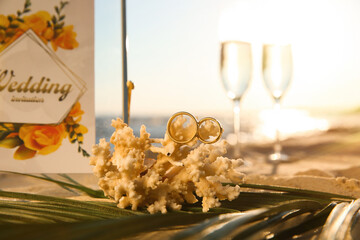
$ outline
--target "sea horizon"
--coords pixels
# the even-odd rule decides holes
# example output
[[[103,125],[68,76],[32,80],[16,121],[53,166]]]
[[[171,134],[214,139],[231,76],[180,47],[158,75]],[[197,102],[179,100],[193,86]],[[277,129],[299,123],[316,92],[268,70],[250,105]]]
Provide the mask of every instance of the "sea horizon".
[[[283,138],[291,137],[304,134],[312,134],[325,131],[331,128],[342,127],[349,127],[360,126],[360,111],[354,111],[331,112],[327,111],[320,112],[295,109],[284,109],[283,113],[277,121],[271,109],[263,110],[260,112],[244,112],[241,116],[241,142],[248,142],[271,141],[275,132],[274,125],[279,124],[281,129]],[[145,125],[147,132],[151,133],[151,138],[163,138],[166,131],[166,127],[169,116],[160,115],[150,116],[143,116],[135,115],[130,117],[130,127],[134,130],[134,135],[138,137],[141,125]],[[111,125],[111,121],[121,116],[114,114],[96,114],[96,143],[98,143],[100,138],[105,138],[108,142],[115,129]],[[229,114],[221,116],[213,115],[221,124],[224,130],[223,139],[233,132],[233,117]]]

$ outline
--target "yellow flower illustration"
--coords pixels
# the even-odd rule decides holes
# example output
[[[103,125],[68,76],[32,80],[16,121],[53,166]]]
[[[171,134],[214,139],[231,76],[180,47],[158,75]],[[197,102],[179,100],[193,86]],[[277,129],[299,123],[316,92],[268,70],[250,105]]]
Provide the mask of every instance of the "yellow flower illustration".
[[[82,143],[84,138],[83,135],[84,134],[88,132],[88,129],[84,126],[80,124],[76,127],[77,128],[70,129],[74,131],[74,134],[69,134],[69,140],[70,142],[76,139],[80,143]]]
[[[84,112],[81,108],[81,106],[79,102],[76,102],[71,110],[68,115],[66,119],[66,122],[70,124],[72,124],[77,123],[81,121],[81,117],[84,113]]]
[[[14,124],[10,123],[3,123],[1,124],[0,125],[0,131],[13,131],[15,129]]]
[[[20,141],[19,137],[15,136],[16,137],[11,137],[7,136],[9,137],[4,138],[6,139],[0,140],[0,147],[7,148],[13,148],[19,146],[21,143],[21,139]]]
[[[42,36],[43,34],[46,30],[48,25],[48,21],[51,21],[51,16],[48,12],[44,11],[39,11],[36,13],[28,16],[24,16],[24,21],[27,27],[32,29],[38,36]]]
[[[43,34],[43,37],[48,41],[50,41],[54,36],[54,31],[51,27],[47,27]]]
[[[24,160],[34,157],[36,155],[36,151],[29,149],[24,146],[24,144],[22,145],[15,151],[14,155],[14,159],[19,160]]]
[[[88,129],[84,126],[78,123],[81,121],[81,117],[84,113],[79,102],[76,102],[66,118],[65,117],[65,121],[64,121],[67,126],[69,134],[69,141],[71,142],[75,140],[76,140],[80,143],[84,142],[83,141],[83,134],[87,133]]]
[[[58,47],[69,50],[79,47],[79,44],[76,39],[77,34],[73,31],[74,27],[73,25],[65,25],[64,18],[65,20],[65,15],[61,13],[64,8],[69,2],[60,1],[60,6],[55,6],[56,14],[52,15],[46,11],[39,11],[30,15],[26,15],[31,11],[30,7],[32,3],[26,1],[23,10],[18,10],[16,15],[12,14],[7,16],[3,15],[0,15],[0,52],[3,50],[29,29],[32,29],[40,38],[45,44],[51,43],[53,50],[57,51]]]
[[[0,47],[0,52],[4,49],[19,37],[27,30],[30,28],[22,22],[17,20],[16,21],[16,16],[12,14],[11,14],[6,17],[6,19],[8,22],[7,27],[3,26],[1,30],[0,31],[0,42],[4,44]],[[6,22],[3,18],[3,22],[5,23]],[[9,19],[13,19],[11,21],[11,23]]]
[[[5,28],[7,28],[8,27],[10,23],[7,17],[7,16],[0,14],[0,27]]]
[[[6,33],[5,29],[9,26],[10,23],[7,17],[3,15],[0,15],[0,42],[3,42],[6,38]]]
[[[6,38],[6,33],[4,29],[0,29],[0,43],[3,42]]]
[[[53,152],[57,150],[60,146],[63,140],[66,136],[65,126],[62,124],[58,125],[24,125],[20,127],[19,134],[20,139],[23,139],[24,145],[27,149],[22,150],[25,151],[32,150],[40,154],[45,155]]]
[[[19,137],[19,133],[17,132],[16,132],[14,124],[10,123],[1,123],[0,126],[0,133],[9,132],[11,133],[7,134],[5,138],[0,139],[0,147],[7,148],[14,148],[22,144],[22,142]]]
[[[69,26],[64,26],[61,33],[54,39],[51,42],[53,49],[56,51],[58,47],[65,49],[73,49],[79,46],[79,44],[76,40],[76,36],[77,36],[76,32],[73,31],[74,26],[72,25],[67,25]]]

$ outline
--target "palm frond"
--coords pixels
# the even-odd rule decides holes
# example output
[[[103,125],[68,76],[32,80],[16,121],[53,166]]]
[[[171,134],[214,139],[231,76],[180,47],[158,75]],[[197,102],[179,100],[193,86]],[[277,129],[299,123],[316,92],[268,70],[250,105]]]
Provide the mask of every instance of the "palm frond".
[[[350,203],[341,203],[337,205],[331,213],[326,222],[322,232],[319,239],[322,240],[328,240],[345,239],[346,234],[348,230],[352,224],[355,217],[360,208],[360,199],[357,200]]]
[[[0,197],[14,199],[27,200],[36,202],[25,202],[30,205],[33,204],[45,204],[41,207],[46,209],[50,206],[56,206],[63,207],[63,210],[69,213],[78,209],[85,210],[89,212],[89,214],[102,214],[103,216],[108,218],[113,217],[119,217],[126,216],[139,215],[144,214],[140,212],[117,208],[115,205],[111,207],[103,204],[99,204],[95,202],[88,202],[55,197],[40,195],[37,194],[21,193],[4,191],[0,191]],[[18,202],[14,202],[13,204],[15,207]],[[55,212],[52,213],[55,214]]]
[[[162,229],[171,229],[172,227],[187,226],[218,215],[215,213],[168,213],[170,214],[144,215],[134,217],[114,218],[103,220],[76,222],[78,223],[36,224],[25,224],[21,225],[17,224],[12,224],[0,225],[1,236],[12,236],[13,238],[30,239],[67,239],[70,235],[72,239],[113,239],[122,238],[135,235],[141,233],[149,232]]]
[[[41,174],[44,178],[51,182],[54,182],[55,183],[62,188],[66,190],[75,194],[76,194],[78,193],[74,190],[70,188],[69,187],[62,184],[56,182],[56,180],[55,180],[49,176],[45,174]],[[38,178],[34,175],[27,175],[29,176]]]
[[[61,176],[71,182],[71,183],[58,180],[51,178],[48,176],[44,174],[43,176],[39,176],[30,174],[16,172],[6,171],[0,171],[1,172],[10,174],[14,174],[24,176],[30,177],[38,179],[49,182],[54,183],[65,189],[69,189],[68,188],[77,190],[91,197],[98,198],[106,198],[104,195],[103,191],[99,190],[95,190],[78,183],[67,175],[65,174],[58,174]]]
[[[273,237],[267,237],[267,239],[290,239],[294,236],[300,236],[300,235],[312,230],[319,228],[317,227],[322,227],[330,213],[336,205],[336,204],[337,203],[333,202],[312,216],[297,224],[273,233]]]
[[[330,200],[354,200],[355,198],[348,196],[324,192],[309,190],[290,187],[273,186],[269,185],[252,184],[240,183],[242,184],[237,184],[241,187],[246,188],[257,189],[273,191],[285,192],[295,194],[298,196],[303,196],[309,198],[314,198]],[[225,183],[228,185],[235,185],[235,184],[229,183]]]
[[[170,233],[165,237],[176,240],[183,239],[217,239],[221,238],[242,239],[250,238],[255,239],[290,239],[296,236],[304,236],[308,234],[315,237],[321,233],[322,239],[332,239],[328,236],[337,236],[341,240],[349,230],[353,229],[360,206],[360,201],[351,197],[340,195],[294,188],[251,184],[240,184],[243,190],[238,198],[232,201],[222,201],[222,207],[212,209],[207,213],[203,213],[200,204],[185,204],[181,211],[151,215],[144,212],[118,208],[115,203],[99,201],[97,191],[83,185],[66,175],[60,175],[65,181],[54,179],[48,176],[40,176],[28,174],[19,174],[47,181],[94,196],[89,202],[35,194],[0,191],[0,239],[65,239],[70,237],[74,239],[115,239],[131,237],[141,237],[145,234],[158,231],[165,231]]]
[[[242,213],[231,213],[227,214],[222,214],[218,216],[208,219],[197,225],[193,227],[188,228],[178,233],[171,238],[173,240],[178,240],[185,239],[189,237],[193,237],[197,236],[200,232],[218,225],[236,218],[236,216],[240,216],[245,215]],[[262,210],[253,210],[253,212],[252,213],[248,213],[248,215],[252,215]]]
[[[226,222],[222,227],[202,237],[202,239],[219,239],[223,237],[229,237],[233,236],[234,232],[246,224],[256,221],[261,220],[266,218],[265,222],[261,222],[251,228],[248,228],[240,234],[239,232],[238,235],[239,239],[243,239],[250,236],[253,233],[260,230],[264,227],[271,222],[276,222],[286,215],[291,212],[300,210],[304,211],[308,211],[312,212],[317,210],[322,206],[318,202],[305,200],[301,200],[297,201],[293,201],[270,208],[265,208],[261,209],[251,210],[247,212]]]

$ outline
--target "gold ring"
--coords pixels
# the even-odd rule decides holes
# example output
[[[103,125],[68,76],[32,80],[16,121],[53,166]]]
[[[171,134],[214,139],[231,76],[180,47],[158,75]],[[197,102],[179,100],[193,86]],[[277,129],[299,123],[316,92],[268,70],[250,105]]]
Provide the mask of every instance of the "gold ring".
[[[167,132],[171,140],[178,143],[183,144],[187,143],[193,140],[196,136],[198,130],[198,126],[196,118],[191,114],[187,112],[182,111],[174,114],[172,116],[169,120],[167,124]],[[185,115],[188,116],[192,119],[193,119],[196,124],[196,130],[191,138],[185,140],[181,140],[177,139],[173,136],[173,134],[171,130],[171,127],[172,121],[177,117],[181,115]]]
[[[167,125],[167,133],[171,140],[177,143],[184,144],[189,142],[192,141],[195,137],[199,138],[200,141],[204,143],[209,144],[216,142],[221,138],[223,131],[223,129],[220,123],[217,119],[210,117],[206,117],[202,119],[199,121],[191,114],[187,112],[183,111],[176,113],[169,118]],[[183,140],[181,139],[177,139],[174,135],[171,128],[173,123],[173,120],[177,117],[183,115],[187,116],[194,121],[196,130],[188,138]],[[201,130],[202,125],[208,121],[210,121],[215,124],[218,129],[216,137],[214,138],[209,139],[209,140],[204,138],[200,132]],[[209,132],[204,132],[207,133]]]
[[[198,130],[197,134],[201,142],[209,144],[217,142],[221,137],[223,132],[223,128],[219,121],[216,119],[212,117],[206,117],[202,119],[198,122]],[[208,121],[208,120],[213,121],[215,122],[219,129],[219,133],[216,137],[216,138],[210,141],[208,141],[202,138],[199,132],[200,127],[203,122]]]

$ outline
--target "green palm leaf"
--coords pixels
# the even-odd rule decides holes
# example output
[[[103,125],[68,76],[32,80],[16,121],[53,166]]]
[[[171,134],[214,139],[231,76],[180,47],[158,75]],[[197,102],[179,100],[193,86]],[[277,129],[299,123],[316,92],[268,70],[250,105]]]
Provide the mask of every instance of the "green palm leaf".
[[[309,198],[314,198],[330,200],[352,200],[355,198],[348,196],[342,195],[316,191],[303,189],[288,187],[272,186],[268,185],[252,184],[247,184],[243,183],[245,184],[236,184],[242,187],[246,188],[257,189],[275,191],[285,192],[295,194],[298,196],[303,196]],[[227,185],[236,185],[231,183],[227,183]]]
[[[0,239],[68,239],[71,235],[71,239],[116,239],[132,237],[137,237],[141,238],[148,233],[157,233],[164,231],[169,234],[161,237],[168,239],[219,239],[223,238],[240,239],[258,239],[262,238],[271,239],[290,239],[296,236],[316,236],[321,232],[322,239],[328,239],[329,233],[336,233],[337,239],[341,239],[354,224],[360,205],[360,200],[353,201],[351,197],[314,191],[283,187],[265,185],[241,184],[242,189],[247,188],[235,201],[222,201],[222,207],[212,209],[207,213],[202,213],[202,207],[198,204],[184,204],[182,211],[151,215],[144,212],[117,208],[115,203],[99,201],[94,197],[99,197],[98,191],[82,185],[66,175],[61,175],[66,181],[61,181],[46,176],[39,176],[28,174],[20,174],[53,183],[94,196],[90,201],[81,201],[34,194],[0,191]]]
[[[24,193],[18,193],[14,192],[0,191],[0,197],[20,199],[23,200],[40,201],[40,203],[47,203],[43,208],[45,208],[49,205],[53,205],[63,207],[66,211],[71,212],[78,209],[85,210],[89,211],[89,214],[93,213],[97,214],[101,214],[105,217],[119,217],[126,216],[139,215],[144,214],[137,211],[133,211],[124,209],[117,208],[115,205],[111,207],[101,204],[94,202],[90,202],[80,201],[62,198],[34,194]],[[14,205],[18,204],[15,201]],[[30,201],[28,204],[30,205]]]
[[[348,230],[352,224],[355,217],[360,208],[360,199],[357,200],[350,203],[341,203],[337,205],[331,213],[320,236],[319,240],[328,240],[345,239],[346,234]]]
[[[89,221],[73,223],[43,224],[29,224],[21,225],[17,224],[5,225],[0,225],[1,236],[11,236],[15,238],[28,239],[67,239],[70,235],[72,239],[114,239],[126,237],[141,233],[164,229],[170,229],[175,226],[187,226],[217,215],[216,213],[195,213],[191,214],[187,213],[168,213],[170,214],[158,215],[145,215],[133,217],[115,218],[97,221]]]
[[[260,230],[269,223],[275,220],[279,220],[285,215],[292,211],[296,211],[300,210],[305,211],[315,211],[322,207],[318,202],[305,200],[300,200],[298,201],[293,201],[270,208],[266,209],[262,209],[252,210],[241,215],[229,221],[220,228],[203,237],[202,239],[218,239],[222,237],[227,237],[233,235],[234,231],[241,227],[245,224],[260,220],[266,218],[265,222],[261,222],[261,224],[256,225],[251,228],[246,229],[242,234],[238,234],[239,239],[243,239],[249,236],[256,231]]]
[[[267,239],[290,239],[294,236],[298,236],[307,232],[319,228],[317,227],[322,227],[330,213],[336,205],[336,203],[332,202],[334,203],[331,203],[323,209],[312,216],[309,217],[294,226],[290,226],[274,233],[272,237],[268,237]]]
[[[30,174],[22,173],[7,171],[0,171],[0,172],[14,174],[30,177],[53,183],[54,183],[67,190],[72,189],[74,189],[79,191],[91,197],[98,198],[105,198],[103,191],[99,190],[95,190],[87,187],[77,182],[76,181],[65,174],[58,174],[61,176],[71,182],[71,183],[66,182],[58,180],[56,180],[44,174],[43,177],[35,175]]]

